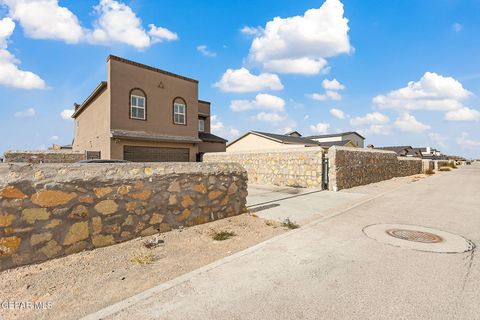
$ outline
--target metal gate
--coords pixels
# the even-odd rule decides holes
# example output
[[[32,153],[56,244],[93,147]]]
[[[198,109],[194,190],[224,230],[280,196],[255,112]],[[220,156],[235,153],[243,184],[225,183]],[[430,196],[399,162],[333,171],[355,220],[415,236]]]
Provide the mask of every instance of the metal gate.
[[[322,189],[324,190],[328,190],[329,186],[329,158],[324,155],[322,155]]]

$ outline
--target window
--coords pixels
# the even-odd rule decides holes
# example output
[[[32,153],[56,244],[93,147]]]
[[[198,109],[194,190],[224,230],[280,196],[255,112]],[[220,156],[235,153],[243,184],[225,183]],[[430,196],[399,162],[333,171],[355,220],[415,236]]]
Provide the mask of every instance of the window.
[[[204,132],[205,130],[205,119],[201,118],[199,118],[198,123],[198,131],[200,132]]]
[[[186,124],[186,108],[184,104],[178,103],[174,103],[174,123],[177,124]]]
[[[145,97],[133,95],[131,95],[131,100],[130,117],[133,119],[137,119],[144,120],[146,119],[145,104]]]

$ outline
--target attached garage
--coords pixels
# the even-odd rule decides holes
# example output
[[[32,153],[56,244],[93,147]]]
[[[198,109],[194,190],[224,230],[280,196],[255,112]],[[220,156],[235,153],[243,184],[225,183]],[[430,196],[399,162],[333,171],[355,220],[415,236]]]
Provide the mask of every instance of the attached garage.
[[[128,161],[137,162],[189,162],[189,148],[179,148],[157,147],[131,146],[126,145],[124,148],[124,155],[123,159]]]

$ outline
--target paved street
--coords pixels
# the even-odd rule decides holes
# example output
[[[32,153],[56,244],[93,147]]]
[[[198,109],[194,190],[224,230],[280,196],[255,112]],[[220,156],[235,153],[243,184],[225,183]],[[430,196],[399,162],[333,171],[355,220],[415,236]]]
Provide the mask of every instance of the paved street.
[[[443,253],[413,250],[381,242],[366,236],[363,230],[366,226],[378,224],[403,224],[427,227],[458,235],[480,245],[480,167],[469,166],[416,181],[410,178],[357,188],[337,194],[355,193],[365,195],[326,211],[311,223],[173,280],[92,315],[91,319],[105,318],[110,319],[480,319],[480,263],[474,250],[464,253]]]

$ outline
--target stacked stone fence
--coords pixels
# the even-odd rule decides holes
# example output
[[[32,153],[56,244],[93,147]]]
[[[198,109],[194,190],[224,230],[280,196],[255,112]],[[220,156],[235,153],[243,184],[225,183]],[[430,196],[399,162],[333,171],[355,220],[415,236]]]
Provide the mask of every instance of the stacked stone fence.
[[[210,153],[204,154],[203,162],[231,162],[238,163],[246,169],[250,183],[283,186],[313,188],[322,188],[322,156],[324,153],[323,149],[318,147],[282,150],[274,150],[243,152],[232,152]]]
[[[390,179],[396,177],[407,176],[422,173],[422,163],[421,159],[413,159],[397,157],[396,153],[392,151],[340,147],[334,146],[329,149],[328,154],[330,166],[329,167],[329,189],[334,191],[377,182]]]
[[[247,190],[247,175],[244,169],[237,164],[169,163],[146,163],[142,164],[126,163],[120,164],[0,164],[0,270],[37,262],[81,251],[110,245],[141,236],[146,236],[184,226],[191,226],[239,214],[245,210]]]
[[[11,163],[74,163],[86,159],[85,153],[81,152],[75,152],[63,150],[46,150],[44,151],[8,151],[4,153],[4,162]]]

